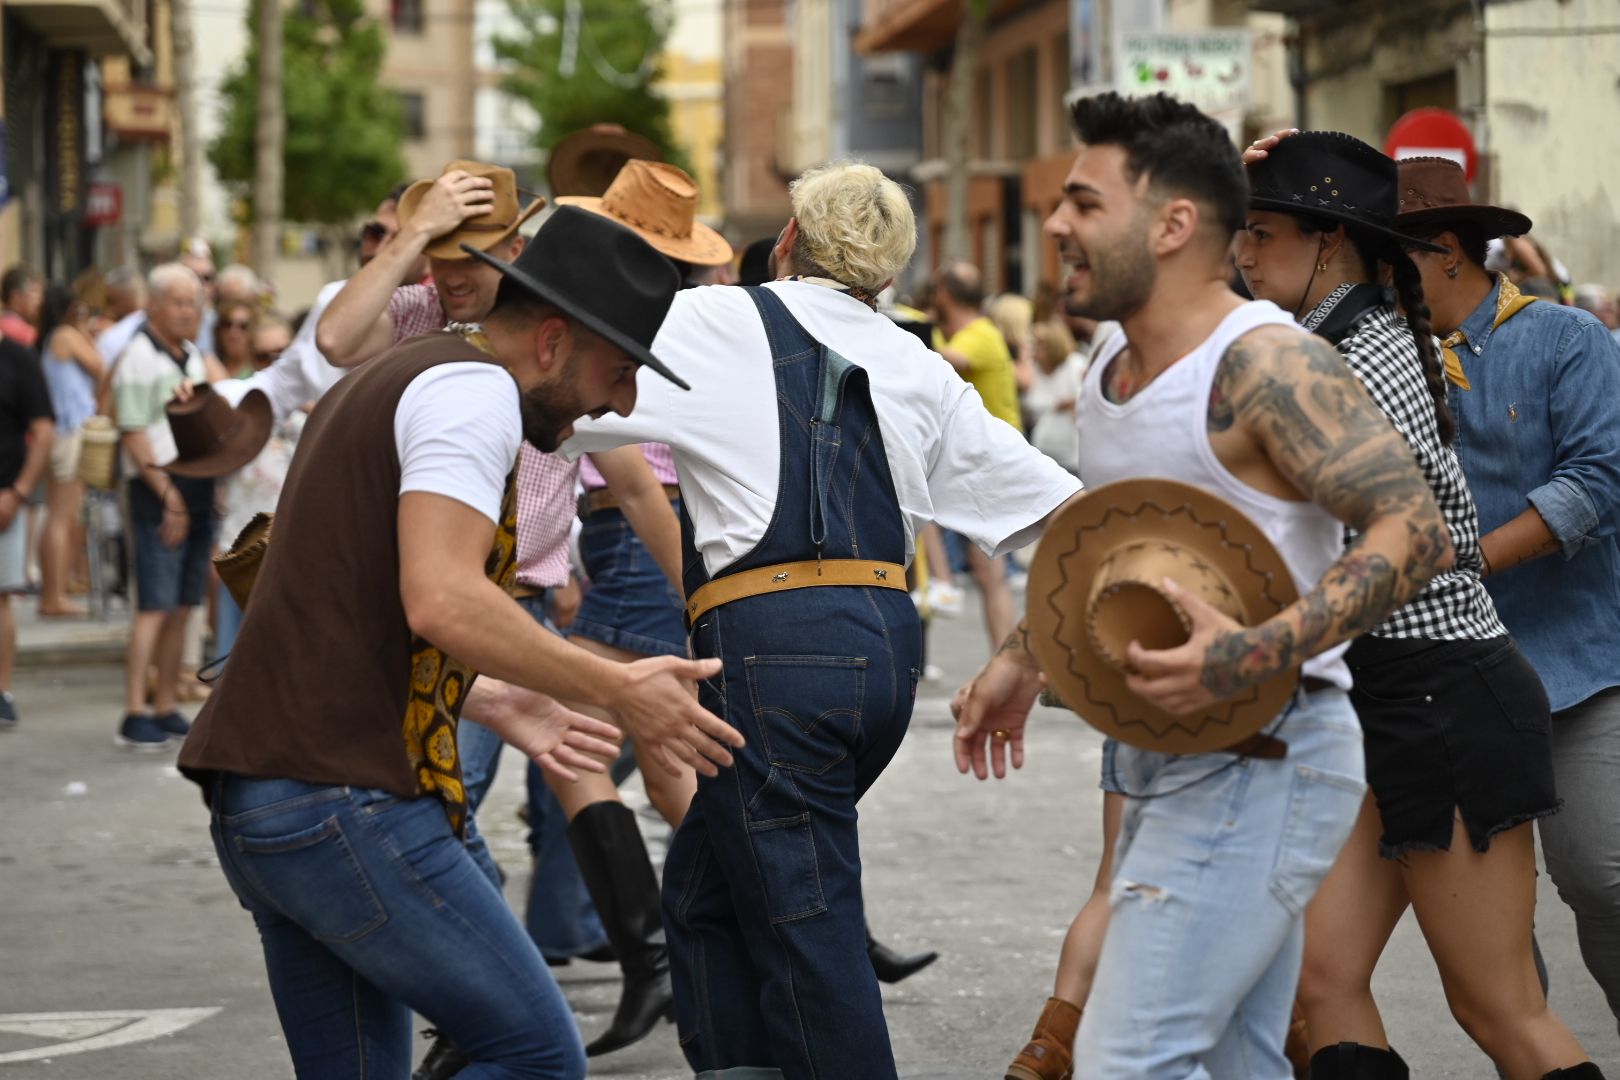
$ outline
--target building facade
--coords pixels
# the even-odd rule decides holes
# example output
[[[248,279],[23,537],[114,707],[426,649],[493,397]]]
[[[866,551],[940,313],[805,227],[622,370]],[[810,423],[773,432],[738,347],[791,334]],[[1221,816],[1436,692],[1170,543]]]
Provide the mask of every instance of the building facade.
[[[8,0],[0,9],[0,75],[3,79],[4,168],[0,172],[0,259],[9,264],[21,260],[62,281],[126,244],[132,227],[139,230],[141,213],[126,215],[124,207],[146,195],[149,184],[137,183],[133,191],[109,195],[108,170],[127,172],[133,181],[147,180],[153,172],[143,137],[165,145],[173,133],[173,112],[166,107],[173,74],[165,86],[159,68],[169,25],[165,0],[24,0]]]
[[[1381,147],[1393,123],[1407,111],[1424,105],[1452,110],[1468,126],[1479,149],[1475,197],[1519,208],[1533,219],[1535,237],[1569,267],[1577,281],[1620,282],[1620,180],[1614,176],[1614,118],[1620,115],[1620,25],[1614,0],[1363,0],[1352,7],[1323,0],[1257,0],[1253,7],[1288,15],[1298,27],[1296,63],[1300,126],[1346,131]]]

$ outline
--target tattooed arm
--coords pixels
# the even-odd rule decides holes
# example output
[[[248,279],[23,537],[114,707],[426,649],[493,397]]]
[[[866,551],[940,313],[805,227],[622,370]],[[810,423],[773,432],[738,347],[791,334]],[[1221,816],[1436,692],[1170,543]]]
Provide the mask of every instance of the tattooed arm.
[[[1191,641],[1176,649],[1150,652],[1133,645],[1127,657],[1138,673],[1129,680],[1133,690],[1172,712],[1186,713],[1231,696],[1374,627],[1454,561],[1450,535],[1410,449],[1333,348],[1321,339],[1290,330],[1263,328],[1242,337],[1223,357],[1212,389],[1207,424],[1212,437],[1238,432],[1281,478],[1360,535],[1308,594],[1266,622],[1246,629],[1181,593],[1195,626]]]

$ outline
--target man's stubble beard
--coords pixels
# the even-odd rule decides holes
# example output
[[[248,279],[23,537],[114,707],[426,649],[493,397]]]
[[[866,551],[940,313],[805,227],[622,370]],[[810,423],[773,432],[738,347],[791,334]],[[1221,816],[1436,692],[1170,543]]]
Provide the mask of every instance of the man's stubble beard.
[[[584,411],[579,404],[577,383],[583,357],[577,344],[556,376],[523,392],[520,397],[520,411],[524,440],[542,452],[554,453],[560,445],[562,431],[582,416]]]
[[[1092,287],[1090,297],[1069,300],[1065,306],[1075,314],[1099,321],[1123,321],[1141,310],[1152,296],[1157,281],[1157,264],[1146,244],[1147,222],[1139,216],[1126,234],[1104,249],[1087,252]]]

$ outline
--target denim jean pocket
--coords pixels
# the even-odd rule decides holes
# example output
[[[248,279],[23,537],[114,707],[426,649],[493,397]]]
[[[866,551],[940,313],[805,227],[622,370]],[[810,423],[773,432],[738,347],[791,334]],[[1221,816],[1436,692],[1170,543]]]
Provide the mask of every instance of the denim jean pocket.
[[[1510,725],[1518,731],[1542,734],[1550,732],[1550,704],[1544,687],[1537,673],[1510,639],[1473,664],[1476,672]]]
[[[751,704],[765,751],[772,766],[821,775],[850,755],[860,734],[866,658],[810,655],[759,655],[745,660]]]
[[[782,923],[821,914],[827,910],[822,888],[819,864],[810,813],[789,772],[772,767],[765,783],[746,807],[749,838],[767,900],[768,915],[772,923]]]
[[[259,894],[273,903],[277,909],[316,939],[340,944],[353,942],[385,924],[388,916],[349,844],[336,817],[330,817],[313,826],[290,833],[267,836],[234,835],[231,841],[238,855],[237,865]]]
[[[1331,867],[1354,825],[1366,786],[1360,780],[1304,765],[1295,765],[1280,843],[1269,889],[1291,914],[1300,916]]]

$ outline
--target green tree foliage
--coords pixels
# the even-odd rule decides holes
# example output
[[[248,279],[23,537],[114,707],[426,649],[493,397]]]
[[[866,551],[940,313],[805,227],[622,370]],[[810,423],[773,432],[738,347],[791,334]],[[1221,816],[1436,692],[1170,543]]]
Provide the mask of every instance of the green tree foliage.
[[[386,46],[379,25],[365,15],[361,0],[303,0],[285,11],[283,77],[286,124],[283,217],[288,221],[315,224],[343,224],[372,209],[407,172],[400,148],[406,133],[399,98],[378,80]],[[257,70],[257,0],[248,11],[249,47],[243,60],[221,83],[221,131],[208,148],[209,159],[224,184],[242,199],[252,218],[251,191],[254,177]]]
[[[672,137],[669,102],[654,89],[662,73],[659,61],[669,29],[669,0],[507,0],[520,30],[511,36],[495,38],[495,54],[511,66],[501,88],[529,103],[542,119],[536,145],[547,151],[566,135],[595,123],[615,123],[650,140],[664,152],[665,159],[684,166],[684,155]]]

